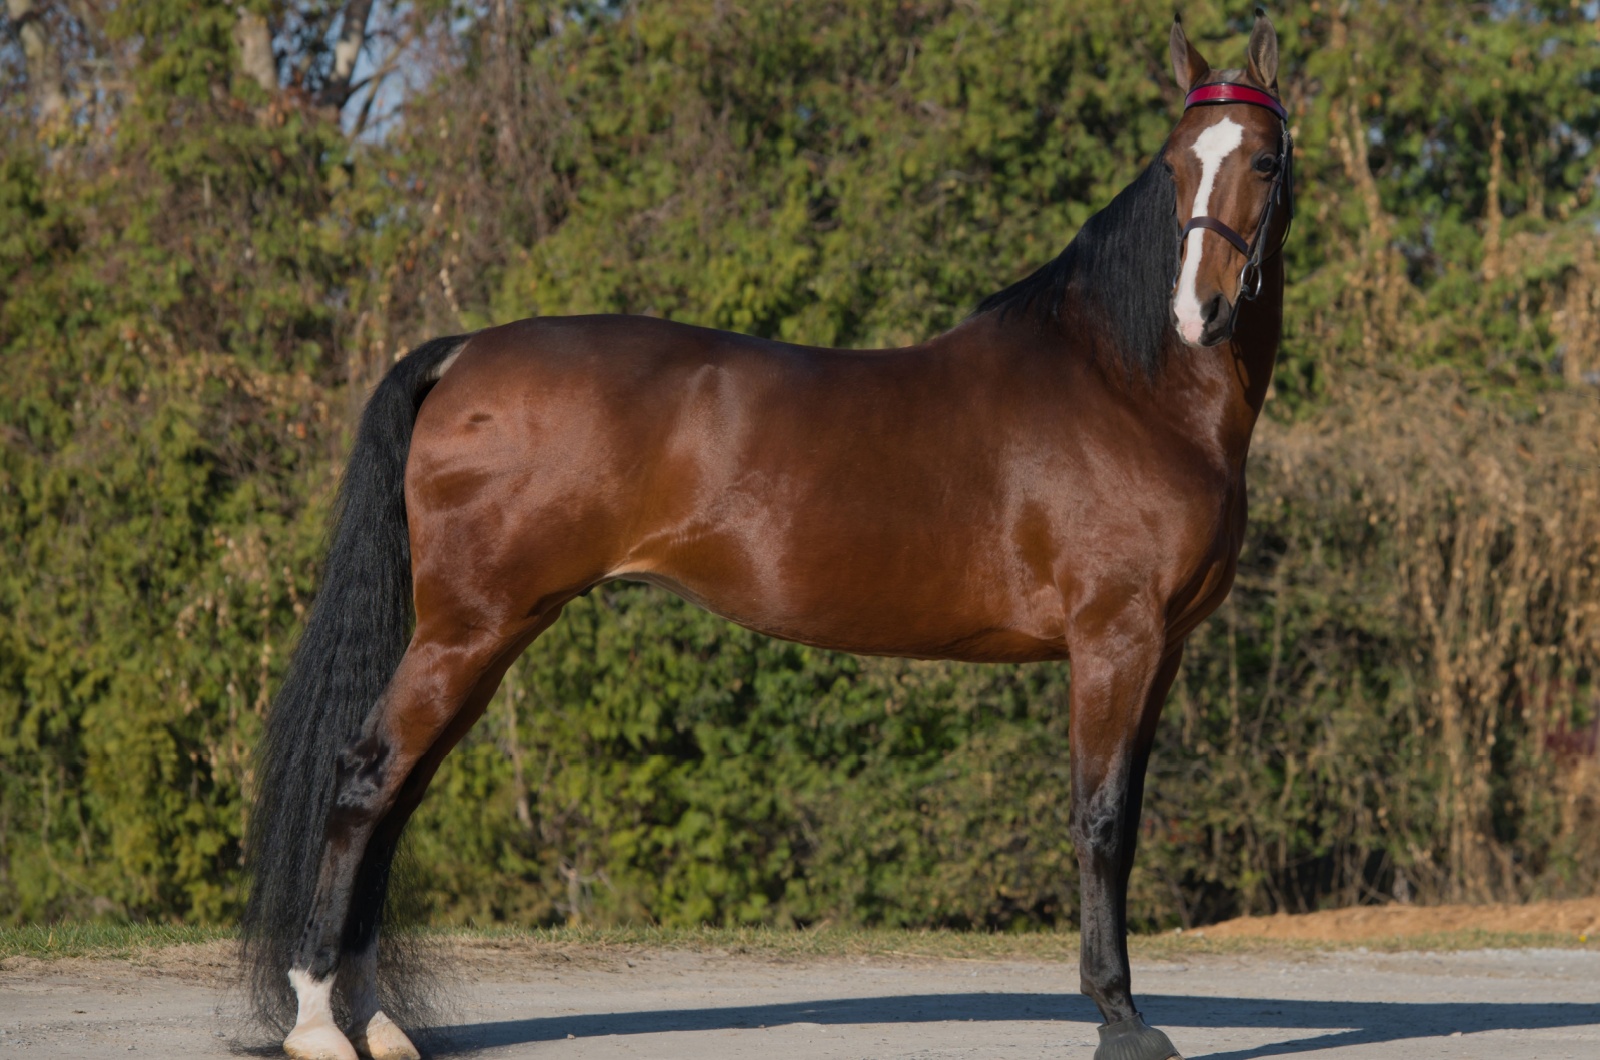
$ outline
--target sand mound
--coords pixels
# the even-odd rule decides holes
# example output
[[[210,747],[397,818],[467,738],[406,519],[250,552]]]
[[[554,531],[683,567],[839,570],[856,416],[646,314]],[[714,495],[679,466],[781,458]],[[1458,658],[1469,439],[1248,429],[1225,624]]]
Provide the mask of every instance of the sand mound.
[[[1600,939],[1600,897],[1573,900],[1536,902],[1523,905],[1453,905],[1430,907],[1399,905],[1361,907],[1308,914],[1239,918],[1201,929],[1207,938],[1254,938],[1323,941],[1351,941],[1416,936],[1475,930],[1500,933],[1583,935]]]

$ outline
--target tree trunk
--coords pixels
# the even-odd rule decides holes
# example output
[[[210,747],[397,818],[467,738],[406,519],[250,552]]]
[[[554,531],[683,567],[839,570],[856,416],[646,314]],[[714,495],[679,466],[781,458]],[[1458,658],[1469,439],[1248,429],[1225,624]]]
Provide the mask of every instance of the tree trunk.
[[[1501,115],[1496,113],[1493,120],[1492,135],[1490,146],[1490,170],[1486,194],[1486,215],[1484,225],[1484,247],[1482,271],[1486,282],[1493,282],[1503,274],[1502,248],[1503,244],[1503,214],[1500,201],[1500,190],[1503,174],[1503,163],[1505,134]]]
[[[345,9],[339,37],[334,50],[334,69],[330,80],[321,93],[321,103],[341,109],[352,93],[351,83],[357,60],[365,41],[367,23],[374,0],[350,0]]]
[[[240,53],[241,71],[270,94],[275,93],[279,87],[276,62],[272,47],[271,31],[266,19],[258,13],[240,7],[233,31],[233,36]]]
[[[41,128],[49,127],[65,118],[69,107],[58,56],[43,20],[44,8],[35,0],[7,0],[8,13],[21,41],[25,59],[29,93],[38,107],[38,123]]]

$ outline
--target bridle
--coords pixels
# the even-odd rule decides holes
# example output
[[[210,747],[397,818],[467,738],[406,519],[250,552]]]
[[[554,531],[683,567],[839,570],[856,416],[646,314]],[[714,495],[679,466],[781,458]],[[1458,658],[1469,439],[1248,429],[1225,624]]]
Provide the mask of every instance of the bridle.
[[[1199,106],[1230,104],[1248,104],[1268,109],[1278,116],[1282,124],[1277,172],[1256,228],[1254,242],[1249,242],[1224,222],[1209,216],[1195,216],[1184,226],[1180,235],[1180,250],[1188,234],[1197,229],[1206,229],[1222,236],[1246,258],[1239,279],[1239,295],[1232,310],[1236,316],[1240,301],[1253,300],[1260,294],[1262,283],[1262,265],[1265,259],[1278,254],[1286,243],[1293,220],[1294,206],[1292,167],[1293,141],[1288,127],[1287,112],[1280,102],[1267,92],[1244,84],[1223,82],[1200,86],[1187,94],[1184,111]],[[1265,238],[1280,207],[1287,212],[1282,236],[1269,255],[1265,249]]]

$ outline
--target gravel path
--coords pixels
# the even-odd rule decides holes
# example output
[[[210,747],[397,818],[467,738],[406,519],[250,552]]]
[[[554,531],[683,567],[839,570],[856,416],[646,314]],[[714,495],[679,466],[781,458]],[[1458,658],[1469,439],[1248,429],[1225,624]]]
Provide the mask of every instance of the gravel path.
[[[1060,964],[893,958],[801,960],[665,951],[481,954],[463,987],[453,1056],[475,1049],[485,1060],[627,1058],[723,1060],[734,1058],[976,1058],[1090,1060],[1096,1040],[1093,1006],[1074,992],[1075,968]],[[1493,950],[1444,954],[1284,953],[1135,963],[1141,1008],[1193,1060],[1245,1060],[1274,1057],[1524,1060],[1600,1059],[1600,952],[1564,950]],[[10,959],[0,966],[0,1058],[221,1057],[230,1052],[224,956],[202,947],[141,962]]]

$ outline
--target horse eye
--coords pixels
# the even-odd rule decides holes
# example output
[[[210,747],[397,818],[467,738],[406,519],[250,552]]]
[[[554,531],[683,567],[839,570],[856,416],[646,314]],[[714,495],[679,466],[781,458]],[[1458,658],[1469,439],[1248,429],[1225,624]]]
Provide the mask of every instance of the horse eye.
[[[1278,167],[1278,161],[1276,157],[1271,155],[1264,155],[1256,160],[1254,164],[1254,169],[1258,172],[1265,174],[1273,173]]]

